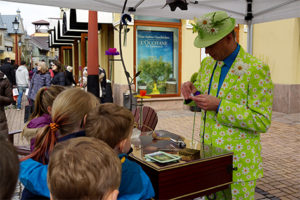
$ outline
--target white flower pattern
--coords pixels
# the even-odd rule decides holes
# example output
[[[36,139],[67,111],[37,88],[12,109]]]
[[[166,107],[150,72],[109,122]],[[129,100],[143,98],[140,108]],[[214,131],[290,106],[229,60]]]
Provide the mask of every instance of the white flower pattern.
[[[244,72],[245,74],[248,70],[249,69],[248,64],[241,61],[237,61],[239,62],[236,62],[233,69],[231,70],[235,70],[232,72],[238,76],[240,76],[244,75]]]
[[[229,71],[223,83],[219,92],[218,98],[222,99],[218,112],[208,111],[206,118],[207,121],[205,131],[210,135],[210,139],[204,142],[234,152],[233,161],[234,165],[239,170],[233,172],[233,181],[242,181],[253,180],[263,176],[262,167],[260,140],[260,133],[267,131],[262,128],[270,126],[272,107],[273,85],[270,76],[269,67],[261,63],[255,58],[247,53],[241,48],[236,60]],[[199,80],[195,84],[196,88],[203,89],[200,92],[204,94],[208,89],[210,77],[216,62],[211,57],[207,57],[202,61],[200,72],[204,76],[198,76]],[[218,84],[218,78],[213,78],[212,85],[217,90]],[[236,66],[243,66],[237,73]],[[241,188],[234,192],[244,193]],[[212,92],[216,97],[217,91]]]

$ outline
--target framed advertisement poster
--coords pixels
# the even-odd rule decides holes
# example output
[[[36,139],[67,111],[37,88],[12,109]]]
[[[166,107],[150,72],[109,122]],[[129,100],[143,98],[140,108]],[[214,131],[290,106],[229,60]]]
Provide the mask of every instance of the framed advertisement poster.
[[[146,90],[148,95],[153,95],[178,94],[178,29],[176,28],[159,27],[147,26],[137,26],[136,31],[136,72],[141,71],[140,75],[137,79],[137,90]]]

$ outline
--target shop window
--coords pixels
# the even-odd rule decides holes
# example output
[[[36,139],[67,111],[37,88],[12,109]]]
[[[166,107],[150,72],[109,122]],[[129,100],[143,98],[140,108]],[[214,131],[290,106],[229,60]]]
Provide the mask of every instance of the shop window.
[[[179,54],[181,47],[181,23],[171,22],[152,22],[135,20],[135,73],[142,71],[136,80],[137,92],[140,90],[147,90],[147,95],[151,95],[159,97],[170,96],[180,96],[181,74],[181,55]]]

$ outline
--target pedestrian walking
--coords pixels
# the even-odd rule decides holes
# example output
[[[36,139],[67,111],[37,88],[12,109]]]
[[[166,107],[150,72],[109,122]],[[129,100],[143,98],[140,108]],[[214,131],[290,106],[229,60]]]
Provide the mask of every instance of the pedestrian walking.
[[[18,89],[19,97],[18,95],[17,106],[17,110],[20,110],[22,108],[21,105],[22,101],[23,93],[25,93],[29,86],[29,73],[27,68],[26,63],[25,61],[21,61],[21,64],[16,71],[16,81]]]

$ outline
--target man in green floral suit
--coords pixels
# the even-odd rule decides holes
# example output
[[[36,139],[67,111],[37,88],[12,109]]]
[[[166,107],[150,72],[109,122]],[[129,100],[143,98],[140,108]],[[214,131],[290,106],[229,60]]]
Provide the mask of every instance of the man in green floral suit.
[[[223,148],[234,152],[233,161],[233,166],[236,170],[233,171],[233,183],[230,189],[217,193],[217,199],[254,199],[256,180],[263,176],[260,137],[260,133],[265,133],[270,126],[271,120],[273,97],[273,85],[271,80],[269,67],[251,55],[245,52],[243,48],[235,41],[235,35],[234,31],[235,23],[235,19],[228,16],[226,12],[219,11],[217,12],[209,13],[196,20],[193,25],[194,31],[198,33],[193,45],[199,48],[205,48],[206,53],[211,55],[202,61],[198,74],[197,79],[195,83],[187,82],[182,85],[182,94],[186,100],[192,100],[191,104],[197,104],[202,110],[200,137],[205,144]]]

